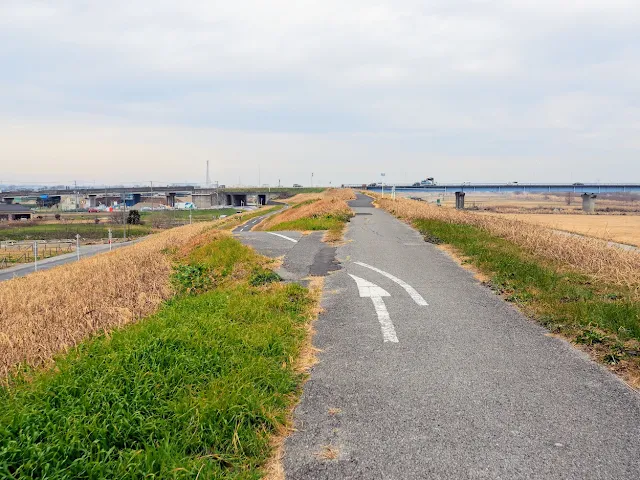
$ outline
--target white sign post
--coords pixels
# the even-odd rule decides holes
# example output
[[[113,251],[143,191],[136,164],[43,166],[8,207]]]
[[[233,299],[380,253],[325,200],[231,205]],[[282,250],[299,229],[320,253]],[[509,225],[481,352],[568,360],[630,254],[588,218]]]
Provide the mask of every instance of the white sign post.
[[[110,227],[108,230],[108,235],[109,251],[113,250],[112,249],[112,230]]]
[[[37,271],[38,269],[38,245],[37,241],[34,241],[33,249],[34,253],[34,271]]]
[[[76,246],[77,260],[80,260],[80,235],[78,234],[76,234]]]

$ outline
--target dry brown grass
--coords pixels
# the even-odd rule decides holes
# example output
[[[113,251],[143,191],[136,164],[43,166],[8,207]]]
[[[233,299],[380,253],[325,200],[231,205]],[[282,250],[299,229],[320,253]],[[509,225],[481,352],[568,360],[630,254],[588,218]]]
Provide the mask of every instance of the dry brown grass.
[[[280,213],[267,218],[253,229],[256,230],[267,230],[272,227],[281,223],[307,218],[320,217],[327,215],[351,215],[351,210],[346,201],[356,198],[354,192],[349,189],[329,189],[319,194],[299,194],[289,200],[293,200],[297,197],[303,199],[293,205],[294,206],[309,200],[317,200],[312,203],[300,206],[296,208],[289,208]]]
[[[297,194],[289,198],[279,199],[278,201],[292,205],[298,204],[310,200],[316,200],[322,198],[324,192],[320,192],[316,193],[305,193]]]
[[[596,239],[558,234],[551,229],[546,227],[512,219],[496,216],[481,215],[471,212],[429,205],[423,202],[405,199],[393,200],[377,196],[377,204],[381,207],[400,218],[410,221],[423,218],[438,220],[451,223],[471,225],[508,240],[543,258],[559,263],[579,272],[608,283],[627,287],[638,296],[640,296],[640,252],[627,251],[617,248],[609,247],[605,241]]]
[[[171,295],[170,276],[172,268],[171,259],[164,253],[166,249],[180,249],[201,238],[203,233],[215,223],[204,223],[181,227],[158,234],[135,245],[59,267],[0,283],[0,382],[18,363],[36,367],[45,364],[57,353],[72,347],[90,335],[120,327],[152,313]]]
[[[319,458],[325,460],[336,460],[339,456],[339,450],[337,447],[330,445],[326,445],[321,448],[320,452],[314,454]]]
[[[616,242],[640,246],[640,215],[595,215],[579,214],[575,215],[537,214],[499,214],[507,218],[547,226],[556,229],[572,232]]]

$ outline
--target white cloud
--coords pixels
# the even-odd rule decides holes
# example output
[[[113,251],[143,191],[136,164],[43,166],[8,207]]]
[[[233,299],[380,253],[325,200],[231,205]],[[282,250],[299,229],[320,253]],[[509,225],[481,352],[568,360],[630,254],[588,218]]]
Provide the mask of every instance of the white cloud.
[[[97,133],[107,124],[117,129],[165,131],[166,138],[189,138],[188,131],[211,131],[222,144],[235,141],[248,158],[299,154],[301,163],[310,149],[321,149],[322,155],[344,158],[340,149],[347,149],[352,166],[343,175],[357,177],[358,168],[365,172],[371,155],[378,158],[379,152],[403,158],[408,168],[422,158],[466,158],[488,163],[487,157],[509,158],[510,166],[528,173],[530,156],[576,160],[612,154],[629,163],[632,174],[640,175],[640,167],[631,165],[638,152],[640,69],[640,3],[630,0],[444,1],[385,0],[373,3],[365,0],[235,1],[114,0],[110,2],[6,0],[0,3],[0,60],[4,66],[0,89],[0,106],[5,122],[24,122],[30,136],[65,156],[68,150],[46,133],[45,120],[55,132],[79,117],[93,119],[83,126],[89,136],[82,144],[88,155],[102,156],[110,147],[88,133],[93,121]],[[194,135],[193,144],[175,143],[197,158],[211,147],[206,135]],[[153,145],[135,146],[119,134],[118,154],[155,152]],[[9,160],[38,157],[25,143],[14,142]],[[253,139],[263,134],[280,140],[279,148],[268,148]],[[441,174],[455,176],[461,171],[451,159]],[[373,150],[353,138],[366,138],[377,146]],[[18,162],[14,176],[27,173]],[[140,174],[147,168],[146,160],[140,160]],[[233,156],[230,144],[223,153]]]

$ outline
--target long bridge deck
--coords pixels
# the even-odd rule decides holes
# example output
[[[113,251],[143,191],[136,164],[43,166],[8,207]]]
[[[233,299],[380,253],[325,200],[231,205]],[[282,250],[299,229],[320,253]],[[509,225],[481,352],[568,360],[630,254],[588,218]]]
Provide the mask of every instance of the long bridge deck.
[[[537,193],[570,192],[582,194],[621,193],[640,193],[640,183],[575,183],[571,184],[567,183],[470,183],[458,184],[450,183],[415,187],[411,185],[395,185],[396,192],[417,192],[450,193],[461,192],[472,193],[476,192],[493,193],[503,193],[520,192]],[[381,191],[383,187],[379,186],[367,186],[366,189],[372,191]],[[393,185],[384,185],[385,192],[390,190]],[[362,184],[357,187],[362,189]],[[354,187],[357,185],[348,185]]]

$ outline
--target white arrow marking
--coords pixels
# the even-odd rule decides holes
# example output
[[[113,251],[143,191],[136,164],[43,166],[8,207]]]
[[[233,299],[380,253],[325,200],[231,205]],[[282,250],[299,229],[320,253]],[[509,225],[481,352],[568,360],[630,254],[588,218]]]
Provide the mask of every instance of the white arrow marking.
[[[290,241],[294,243],[297,243],[298,241],[294,239],[284,235],[273,232],[266,232],[268,233],[285,239]]]
[[[391,320],[385,304],[382,297],[389,297],[390,295],[386,290],[362,278],[349,274],[354,280],[358,288],[360,297],[364,298],[367,297],[371,298],[381,326],[384,342],[389,342],[398,343],[398,338],[397,338],[394,326]]]
[[[424,306],[428,306],[428,304],[422,296],[411,286],[402,280],[396,277],[389,273],[367,264],[362,262],[353,262],[356,264],[370,269],[388,278],[396,283],[401,286],[418,305]]]

